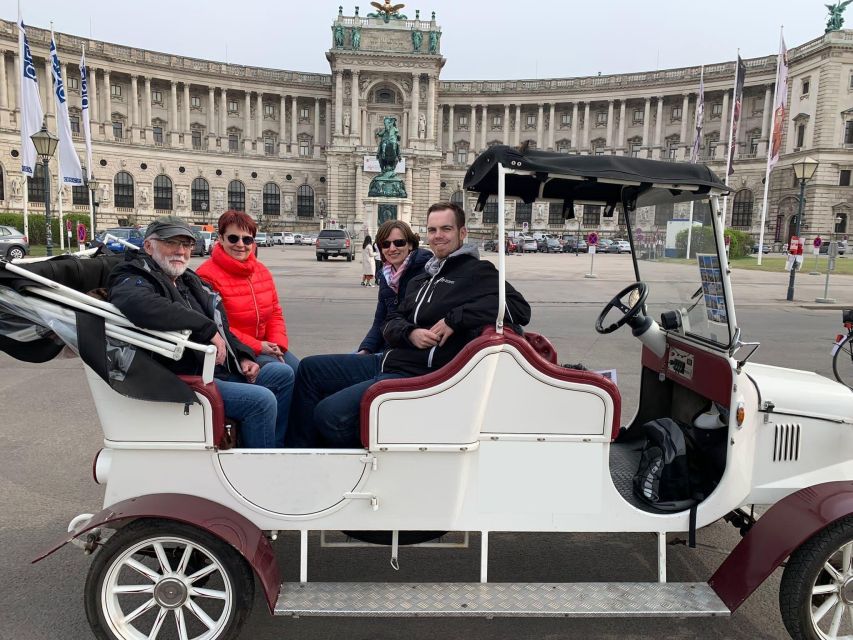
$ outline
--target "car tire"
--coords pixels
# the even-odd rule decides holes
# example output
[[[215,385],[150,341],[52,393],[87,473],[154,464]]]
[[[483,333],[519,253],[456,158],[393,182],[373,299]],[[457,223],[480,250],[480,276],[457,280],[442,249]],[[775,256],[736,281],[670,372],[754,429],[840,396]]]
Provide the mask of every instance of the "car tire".
[[[793,640],[822,640],[828,637],[836,637],[837,632],[829,636],[826,630],[841,612],[842,622],[848,618],[847,607],[839,593],[842,585],[849,576],[851,560],[849,547],[853,544],[853,516],[848,516],[830,524],[808,540],[792,553],[784,570],[779,591],[779,603],[782,620]],[[845,555],[848,566],[842,567],[838,575],[833,575],[825,569],[830,564],[837,570]],[[836,604],[829,604],[834,597]]]
[[[252,608],[254,600],[254,576],[246,560],[230,545],[205,531],[192,526],[166,520],[139,520],[119,529],[96,554],[86,580],[84,596],[85,611],[92,631],[99,640],[126,640],[130,638],[156,636],[153,627],[160,621],[158,629],[177,632],[180,622],[199,627],[198,611],[204,614],[212,624],[203,635],[210,640],[231,640],[237,637]],[[121,583],[128,586],[142,584],[147,577],[152,583],[151,595],[146,602],[147,593],[116,593],[122,577],[134,579]],[[128,620],[129,614],[147,603],[154,614],[141,615]],[[189,581],[193,574],[212,565],[216,567],[199,578]],[[191,589],[200,588],[203,580],[205,595],[192,597]],[[143,574],[138,570],[142,564],[151,572]],[[187,548],[191,553],[184,557]]]
[[[26,254],[25,250],[19,246],[13,246],[8,249],[7,254],[7,259],[11,260],[24,258]]]
[[[346,258],[347,262],[351,262],[353,260],[353,256],[348,254]]]
[[[320,254],[317,254],[316,257],[317,261],[318,261],[322,262],[324,257]]]

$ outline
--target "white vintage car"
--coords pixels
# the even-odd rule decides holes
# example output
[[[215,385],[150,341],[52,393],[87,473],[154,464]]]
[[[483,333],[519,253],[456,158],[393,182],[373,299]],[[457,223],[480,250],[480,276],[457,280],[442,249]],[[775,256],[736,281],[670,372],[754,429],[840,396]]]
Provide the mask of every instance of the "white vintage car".
[[[604,335],[627,324],[643,345],[638,413],[623,426],[618,384],[598,373],[561,367],[547,337],[504,330],[501,303],[493,323],[446,367],[428,376],[379,382],[366,393],[361,409],[362,448],[256,450],[230,447],[234,434],[212,380],[214,347],[191,343],[183,334],[138,329],[109,304],[85,293],[104,284],[111,257],[67,258],[27,264],[0,263],[0,349],[21,360],[47,361],[68,345],[80,354],[104,434],[104,447],[95,455],[93,476],[104,488],[104,504],[72,518],[67,531],[38,560],[71,542],[94,556],[85,586],[85,609],[95,635],[102,639],[174,638],[218,640],[237,637],[252,605],[255,584],[262,590],[271,614],[287,616],[712,616],[732,614],[775,568],[786,562],[780,596],[782,619],[794,639],[851,638],[853,626],[853,390],[813,373],[747,363],[756,346],[742,341],[735,310],[717,200],[727,189],[707,167],[621,157],[574,156],[496,146],[484,152],[468,170],[464,186],[481,197],[499,196],[498,237],[504,237],[504,198],[559,200],[570,217],[576,204],[597,203],[629,217],[625,230],[633,249],[630,220],[637,206],[696,201],[694,223],[680,243],[691,260],[644,261],[631,250],[635,279],[604,308],[595,328]],[[657,577],[648,583],[493,583],[488,580],[490,532],[649,532],[657,536]],[[309,580],[308,531],[341,531],[390,546],[396,560],[398,545],[426,540],[447,531],[480,538],[478,582],[425,583],[324,583]],[[645,424],[664,417],[714,430],[721,457],[710,490],[669,511],[650,502],[632,485],[647,448]],[[694,532],[724,517],[740,528],[744,536],[706,583],[667,582],[666,535],[672,532]],[[299,531],[299,582],[282,582],[273,547],[280,531]],[[178,379],[149,356],[177,358],[188,348],[207,352],[203,376]],[[502,301],[506,264],[499,244]],[[653,287],[643,283],[641,270],[653,276]]]

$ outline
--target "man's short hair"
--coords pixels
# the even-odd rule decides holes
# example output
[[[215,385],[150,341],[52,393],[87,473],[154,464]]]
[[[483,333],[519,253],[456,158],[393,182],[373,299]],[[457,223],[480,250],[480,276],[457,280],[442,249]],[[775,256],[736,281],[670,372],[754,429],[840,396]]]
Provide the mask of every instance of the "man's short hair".
[[[150,223],[146,229],[144,239],[154,238],[167,239],[174,237],[183,236],[196,240],[192,229],[187,221],[176,216],[165,216],[156,219]]]
[[[446,210],[450,210],[454,212],[455,219],[457,227],[460,228],[464,227],[466,223],[465,214],[464,210],[457,204],[450,202],[439,202],[430,206],[427,213],[427,221],[431,213],[435,211]]]

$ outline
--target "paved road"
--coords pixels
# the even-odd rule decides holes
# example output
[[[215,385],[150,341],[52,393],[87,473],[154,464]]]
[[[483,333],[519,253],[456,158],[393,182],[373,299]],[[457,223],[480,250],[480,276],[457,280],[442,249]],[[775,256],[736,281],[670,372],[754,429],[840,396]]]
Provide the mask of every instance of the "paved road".
[[[71,547],[34,566],[28,560],[60,535],[72,515],[99,508],[103,492],[91,481],[90,464],[103,436],[77,359],[57,360],[45,365],[26,365],[0,354],[0,557],[2,563],[0,637],[24,640],[91,638],[82,607],[82,587],[90,559]],[[415,640],[465,636],[473,640],[514,638],[599,638],[624,640],[654,637],[728,639],[785,638],[776,603],[779,571],[732,618],[671,620],[467,620],[271,619],[259,599],[243,637],[261,640],[283,637],[316,640],[336,637]],[[548,255],[509,258],[510,279],[534,305],[533,329],[551,337],[564,363],[581,361],[593,368],[617,367],[625,406],[623,421],[630,419],[637,400],[639,345],[625,328],[609,336],[597,336],[591,326],[603,303],[632,279],[628,256],[599,256],[596,261],[597,280],[580,277],[589,268],[586,256]],[[360,262],[316,262],[310,247],[262,249],[262,257],[274,271],[283,300],[293,347],[298,354],[353,350],[369,324],[377,290],[359,287]],[[647,535],[605,534],[591,536],[503,534],[492,537],[490,578],[497,581],[652,580],[655,575],[655,539]],[[840,323],[840,312],[783,304],[787,274],[737,271],[734,276],[739,320],[745,339],[763,342],[756,361],[787,366],[794,357],[798,367],[831,376],[829,348]],[[477,580],[479,562],[476,538],[468,551],[402,550],[400,572],[391,570],[387,549],[320,549],[316,539],[311,549],[311,578],[319,580]],[[689,550],[680,545],[670,550],[670,580],[706,580],[724,556],[712,548]],[[700,543],[729,550],[739,539],[735,529],[718,523],[700,533]],[[284,535],[276,546],[286,580],[298,579],[295,538]],[[665,278],[651,265],[644,271],[657,301],[671,299],[680,279]],[[816,278],[800,274],[797,292],[800,302],[808,302],[823,291]],[[833,277],[835,297],[853,303],[853,278]]]

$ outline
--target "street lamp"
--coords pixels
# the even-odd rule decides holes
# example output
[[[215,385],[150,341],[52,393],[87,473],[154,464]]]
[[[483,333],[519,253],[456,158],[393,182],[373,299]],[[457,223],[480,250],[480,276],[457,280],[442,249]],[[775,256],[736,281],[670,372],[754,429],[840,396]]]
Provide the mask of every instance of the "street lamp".
[[[805,188],[805,183],[813,177],[818,167],[819,162],[810,157],[806,157],[799,160],[793,164],[794,173],[796,178],[799,182],[800,188],[798,213],[796,219],[795,236],[799,237],[800,233],[800,229],[804,212]],[[794,297],[794,291],[795,279],[798,263],[795,255],[791,267],[789,282],[787,293],[786,301],[793,301]]]
[[[88,187],[91,193],[92,203],[92,217],[90,225],[91,227],[91,237],[94,242],[96,231],[96,225],[98,201],[97,195],[97,191],[99,187],[99,182],[95,179],[94,175],[91,175],[87,182]]]
[[[31,135],[31,139],[35,147],[37,155],[41,158],[43,165],[45,197],[46,248],[46,256],[52,256],[52,238],[50,204],[50,188],[49,169],[48,164],[56,149],[59,141],[57,137],[49,132],[44,122],[41,130]]]

